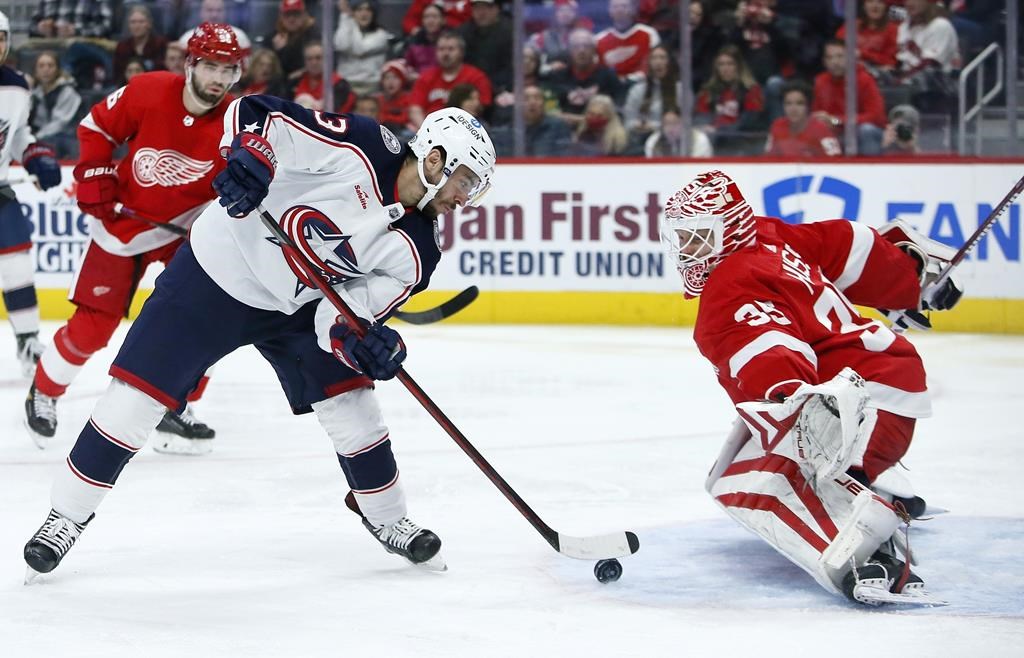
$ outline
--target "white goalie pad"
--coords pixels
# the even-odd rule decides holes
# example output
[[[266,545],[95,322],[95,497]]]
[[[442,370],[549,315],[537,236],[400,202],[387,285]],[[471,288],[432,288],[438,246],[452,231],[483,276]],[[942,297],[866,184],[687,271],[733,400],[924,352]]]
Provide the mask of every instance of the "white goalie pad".
[[[805,474],[820,483],[829,481],[845,473],[851,464],[860,462],[877,418],[877,410],[866,406],[869,398],[863,378],[850,368],[845,368],[829,382],[814,385],[803,384],[784,403],[762,402],[747,402],[738,404],[737,409],[753,436],[761,438],[762,450],[785,456],[798,462],[804,468]]]
[[[707,483],[709,493],[733,519],[763,539],[780,553],[802,568],[827,590],[842,595],[841,581],[853,564],[861,564],[895,533],[901,521],[889,504],[865,488],[853,478],[845,475],[825,481],[805,478],[801,464],[791,458],[773,451],[766,452],[757,440],[750,440],[735,428]],[[739,449],[734,451],[737,441],[741,442]]]

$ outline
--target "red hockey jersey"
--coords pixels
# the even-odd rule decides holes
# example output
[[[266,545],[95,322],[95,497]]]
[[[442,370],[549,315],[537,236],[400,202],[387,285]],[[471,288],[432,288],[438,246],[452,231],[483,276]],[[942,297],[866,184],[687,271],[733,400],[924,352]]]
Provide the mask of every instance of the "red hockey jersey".
[[[612,26],[595,35],[597,51],[604,65],[613,69],[620,78],[637,75],[641,76],[646,72],[650,50],[660,44],[660,37],[654,29],[646,25],[636,23],[623,32],[619,32]]]
[[[795,158],[822,157],[834,157],[842,154],[842,149],[831,127],[813,117],[809,118],[804,130],[795,133],[785,117],[780,117],[772,123],[765,149],[766,154],[777,156]]]
[[[734,403],[790,395],[799,382],[820,383],[830,379],[848,365],[865,378],[873,406],[902,416],[920,418],[931,414],[922,361],[909,341],[880,322],[862,317],[852,304],[891,309],[917,308],[920,291],[914,260],[866,226],[842,219],[792,226],[777,219],[757,217],[757,243],[727,256],[711,273],[702,292],[694,336],[699,350],[713,364],[720,382]]]
[[[125,207],[140,215],[159,222],[170,222],[187,227],[215,195],[211,181],[225,166],[218,150],[223,128],[223,116],[230,98],[202,116],[194,116],[185,109],[182,99],[185,78],[169,72],[153,72],[139,75],[95,105],[81,122],[77,131],[81,146],[80,162],[109,162],[116,146],[127,142],[130,151],[117,167],[119,184],[118,199]],[[112,222],[92,221],[91,236],[106,250],[121,255],[133,255],[154,249],[175,240],[174,234],[146,223],[123,218]]]

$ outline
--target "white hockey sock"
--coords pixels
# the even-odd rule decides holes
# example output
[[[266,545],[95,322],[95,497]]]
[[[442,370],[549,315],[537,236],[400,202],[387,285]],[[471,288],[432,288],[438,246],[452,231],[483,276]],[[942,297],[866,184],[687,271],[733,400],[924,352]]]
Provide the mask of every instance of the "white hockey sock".
[[[0,255],[0,289],[2,289],[9,319],[15,334],[39,332],[39,312],[34,289],[34,264],[31,250]]]

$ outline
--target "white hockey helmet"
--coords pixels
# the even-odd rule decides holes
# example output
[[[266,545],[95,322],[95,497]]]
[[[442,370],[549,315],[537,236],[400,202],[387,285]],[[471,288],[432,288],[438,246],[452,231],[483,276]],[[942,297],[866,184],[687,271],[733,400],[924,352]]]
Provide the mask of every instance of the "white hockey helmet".
[[[11,40],[10,23],[7,15],[0,10],[0,32],[5,33],[5,44],[3,49],[0,53],[0,66],[5,62],[11,46],[10,42]]]
[[[432,200],[454,172],[461,165],[468,167],[479,179],[469,194],[468,206],[476,206],[490,188],[496,162],[495,149],[485,129],[479,121],[469,113],[459,108],[444,108],[428,114],[416,134],[408,144],[418,160],[417,173],[427,192],[416,206],[421,210]],[[433,148],[441,148],[445,159],[441,179],[435,185],[427,181],[424,169],[424,160]]]
[[[699,296],[711,267],[727,255],[752,243],[757,238],[753,211],[734,181],[724,172],[713,170],[701,174],[667,201],[661,225],[661,239],[682,277],[687,298]]]

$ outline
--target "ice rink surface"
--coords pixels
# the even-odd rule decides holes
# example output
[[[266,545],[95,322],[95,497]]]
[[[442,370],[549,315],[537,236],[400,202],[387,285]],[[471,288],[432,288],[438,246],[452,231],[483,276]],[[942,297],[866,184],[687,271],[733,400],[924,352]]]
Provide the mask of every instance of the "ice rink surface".
[[[449,572],[425,573],[384,552],[342,503],[347,488],[329,442],[312,416],[292,417],[269,366],[249,347],[221,362],[197,414],[219,430],[213,455],[175,458],[144,449],[132,460],[81,540],[57,571],[26,587],[21,548],[48,513],[50,482],[107,383],[112,348],[93,358],[59,406],[60,429],[49,450],[39,451],[27,438],[20,419],[27,382],[17,377],[13,338],[5,327],[0,340],[0,657],[30,656],[474,656],[930,656],[1024,656],[1024,446],[1022,433],[1024,337],[914,334],[928,370],[936,415],[920,423],[905,466],[920,495],[951,512],[912,526],[911,540],[932,593],[952,602],[945,608],[871,610],[839,600],[724,515],[702,489],[734,414],[686,329],[429,326],[399,326],[411,351],[406,368],[538,514],[561,533],[584,535],[629,529],[639,533],[641,551],[622,561],[625,573],[619,582],[602,586],[592,575],[593,563],[565,559],[551,549],[396,381],[378,386],[414,520],[441,535]]]

